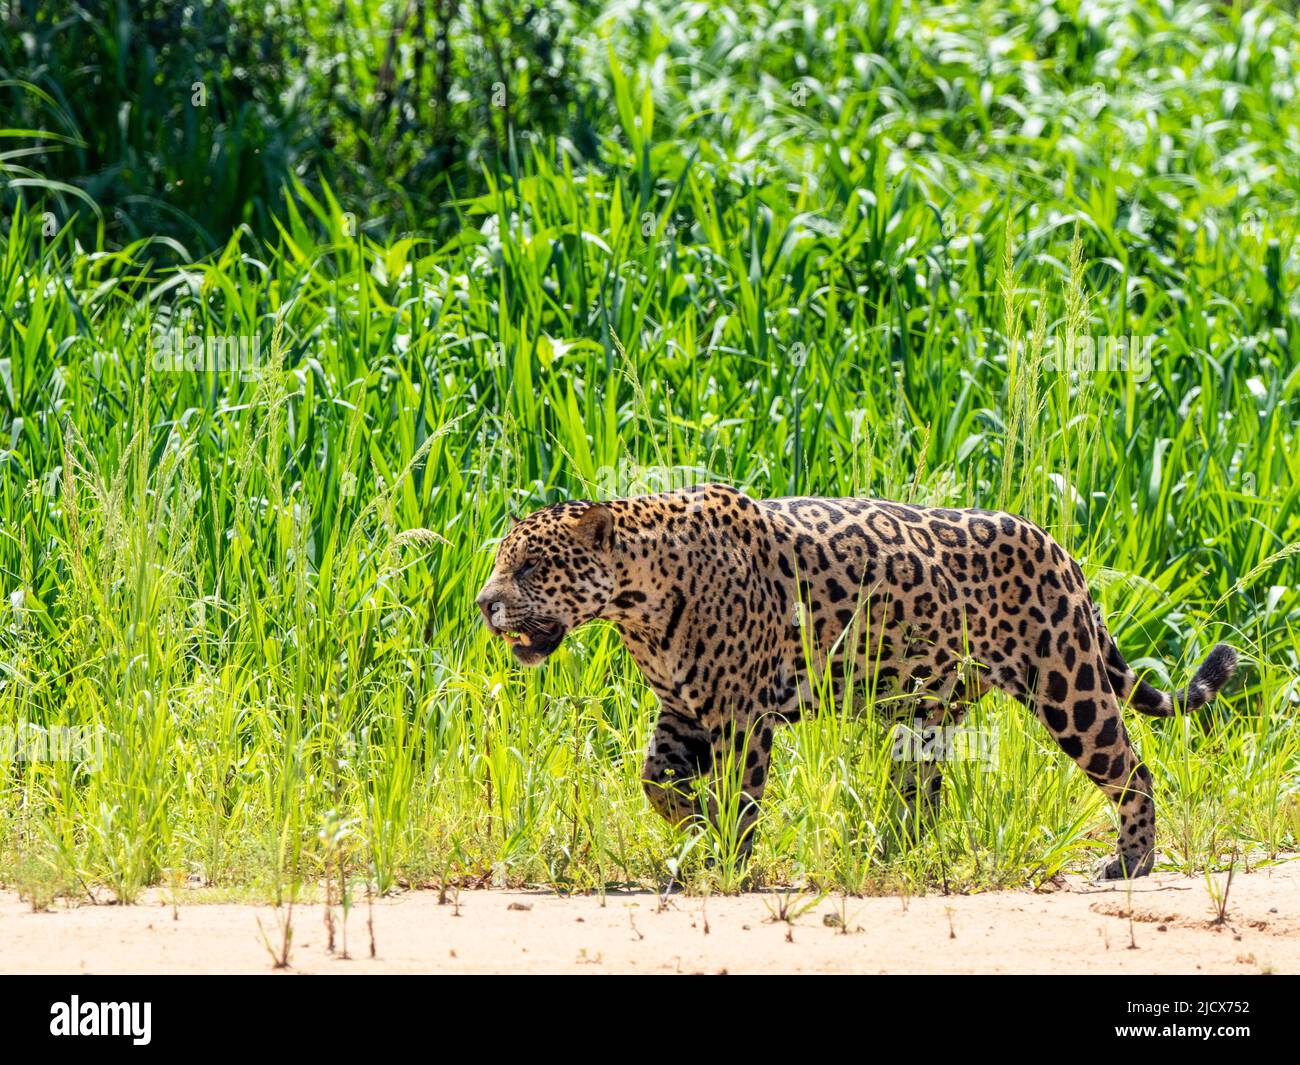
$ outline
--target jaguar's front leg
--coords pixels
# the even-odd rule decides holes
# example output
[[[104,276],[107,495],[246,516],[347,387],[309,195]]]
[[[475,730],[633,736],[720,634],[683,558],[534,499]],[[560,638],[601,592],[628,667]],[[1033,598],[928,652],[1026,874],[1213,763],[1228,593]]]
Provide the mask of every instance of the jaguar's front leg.
[[[652,736],[642,772],[642,786],[652,807],[672,825],[678,825],[700,811],[696,801],[697,780],[711,770],[713,759],[713,748],[709,731],[702,723],[678,711],[665,709],[661,713]]]
[[[724,735],[715,754],[715,766],[729,766],[734,774],[725,784],[718,782],[716,794],[727,803],[724,813],[735,825],[736,854],[742,863],[747,861],[752,853],[756,837],[756,825],[769,774],[774,722],[765,716],[752,722],[746,727]],[[735,753],[734,760],[724,758],[727,742]],[[714,820],[718,824],[718,813],[714,811]]]
[[[747,859],[753,848],[754,830],[769,771],[773,724],[769,719],[760,719],[745,727],[736,722],[709,726],[678,711],[663,711],[650,743],[643,771],[643,788],[653,808],[671,824],[677,825],[697,814],[704,813],[725,838],[734,842],[740,859]],[[707,810],[698,802],[702,784]]]

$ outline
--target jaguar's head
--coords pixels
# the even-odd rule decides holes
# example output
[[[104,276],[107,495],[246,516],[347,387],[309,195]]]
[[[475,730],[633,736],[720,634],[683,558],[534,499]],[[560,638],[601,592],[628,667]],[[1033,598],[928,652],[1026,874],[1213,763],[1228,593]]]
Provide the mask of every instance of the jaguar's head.
[[[616,591],[612,563],[613,515],[605,505],[579,500],[548,506],[515,523],[501,542],[492,573],[476,600],[489,630],[510,642],[515,659],[527,667],[540,664],[556,649],[569,631],[599,615]]]

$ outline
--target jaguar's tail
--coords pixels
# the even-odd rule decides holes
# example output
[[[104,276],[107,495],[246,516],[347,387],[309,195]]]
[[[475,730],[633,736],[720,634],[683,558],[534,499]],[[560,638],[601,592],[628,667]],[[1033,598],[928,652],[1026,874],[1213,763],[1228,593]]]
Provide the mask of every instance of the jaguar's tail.
[[[1098,618],[1097,631],[1103,653],[1107,674],[1115,694],[1122,701],[1127,700],[1138,711],[1152,716],[1165,717],[1198,709],[1208,704],[1235,674],[1238,664],[1238,653],[1228,644],[1216,644],[1201,664],[1190,683],[1183,689],[1171,693],[1159,690],[1137,676],[1121,655],[1115,642]]]

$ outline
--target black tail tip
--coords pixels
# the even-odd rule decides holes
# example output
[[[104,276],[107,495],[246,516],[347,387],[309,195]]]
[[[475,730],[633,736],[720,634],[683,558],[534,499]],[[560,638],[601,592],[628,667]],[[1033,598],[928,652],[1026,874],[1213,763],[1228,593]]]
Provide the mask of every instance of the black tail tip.
[[[1198,685],[1204,687],[1210,693],[1217,693],[1234,675],[1238,666],[1238,656],[1236,650],[1226,644],[1218,644],[1210,652],[1198,670],[1195,679]]]

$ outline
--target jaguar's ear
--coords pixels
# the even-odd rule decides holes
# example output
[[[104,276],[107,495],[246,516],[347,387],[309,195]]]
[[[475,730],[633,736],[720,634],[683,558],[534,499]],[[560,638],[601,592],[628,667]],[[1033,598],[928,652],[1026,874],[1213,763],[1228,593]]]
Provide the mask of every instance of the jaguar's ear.
[[[588,546],[597,550],[603,550],[609,547],[612,542],[613,532],[613,516],[608,507],[598,503],[592,503],[586,508],[573,525],[575,535]]]
[[[512,528],[519,523],[520,519],[514,512],[513,510],[508,508],[507,511],[508,523],[508,527]]]

